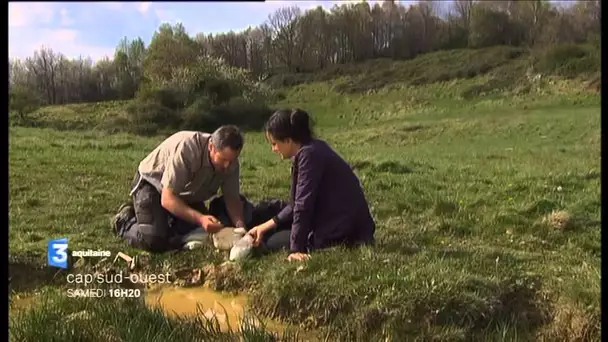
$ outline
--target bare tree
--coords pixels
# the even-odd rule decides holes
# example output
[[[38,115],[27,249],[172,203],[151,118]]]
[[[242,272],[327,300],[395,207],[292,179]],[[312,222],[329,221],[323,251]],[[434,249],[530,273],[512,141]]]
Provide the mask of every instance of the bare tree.
[[[268,22],[274,34],[273,44],[275,53],[280,62],[283,63],[288,71],[295,71],[296,45],[297,33],[297,20],[301,14],[300,9],[296,6],[290,6],[292,7],[279,8],[274,14],[269,16]]]

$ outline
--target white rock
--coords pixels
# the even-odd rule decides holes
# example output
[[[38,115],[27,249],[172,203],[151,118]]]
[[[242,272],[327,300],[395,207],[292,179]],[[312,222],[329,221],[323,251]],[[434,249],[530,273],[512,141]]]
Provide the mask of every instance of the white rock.
[[[238,241],[246,234],[245,230],[243,228],[239,228],[225,227],[216,233],[212,234],[212,238],[213,242],[215,248],[221,250],[230,250],[234,245]]]
[[[232,261],[241,260],[249,256],[253,247],[253,237],[248,234],[244,236],[239,240],[235,243],[230,252],[229,260]]]

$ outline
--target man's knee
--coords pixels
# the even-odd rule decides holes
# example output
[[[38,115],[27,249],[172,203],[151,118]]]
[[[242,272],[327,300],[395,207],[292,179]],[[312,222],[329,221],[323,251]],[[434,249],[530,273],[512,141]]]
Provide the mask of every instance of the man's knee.
[[[169,238],[164,234],[162,235],[158,233],[164,229],[155,225],[147,224],[140,224],[138,223],[131,227],[129,231],[125,233],[124,237],[131,246],[133,247],[151,252],[163,252],[169,250],[176,248],[175,247]]]
[[[230,216],[227,209],[224,196],[218,196],[211,200],[209,204],[209,213],[219,219],[223,224],[228,225],[235,225],[231,221]],[[243,217],[246,224],[250,223],[252,218],[253,209],[253,205],[244,195],[240,195],[240,199],[243,206]]]
[[[137,191],[133,196],[133,201],[134,209],[138,222],[148,224],[152,224],[159,215],[164,212],[164,208],[162,207],[160,195],[155,189],[148,185],[146,185]]]

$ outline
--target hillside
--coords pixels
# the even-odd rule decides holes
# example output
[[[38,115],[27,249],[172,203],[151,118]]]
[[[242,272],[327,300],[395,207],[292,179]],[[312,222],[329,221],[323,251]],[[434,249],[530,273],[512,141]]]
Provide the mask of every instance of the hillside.
[[[597,56],[583,47],[569,47],[569,52],[534,56],[522,49],[495,47],[490,49],[442,51],[399,62],[380,60],[338,67],[314,74],[275,75],[268,80],[280,90],[273,107],[303,107],[315,117],[317,133],[346,158],[359,175],[377,223],[377,247],[357,250],[332,249],[319,252],[305,265],[285,262],[283,253],[254,258],[237,267],[238,272],[216,274],[211,286],[218,291],[233,291],[249,295],[254,313],[306,329],[315,329],[331,340],[350,341],[403,340],[466,341],[542,340],[594,341],[600,337],[601,202],[600,185],[600,105]],[[138,254],[115,237],[109,238],[108,220],[126,195],[135,165],[161,140],[163,134],[147,137],[129,133],[127,107],[130,101],[43,107],[31,116],[32,127],[13,126],[10,130],[10,233],[12,291],[24,295],[40,292],[56,297],[65,284],[40,270],[45,263],[47,237],[68,236],[71,248],[96,248]],[[287,198],[289,191],[289,162],[280,162],[260,132],[248,131],[242,158],[242,192],[254,201],[270,197]],[[190,341],[204,333],[193,323],[178,325],[148,311],[134,328],[107,312],[132,315],[146,308],[109,303],[86,308],[112,320],[114,340],[133,340],[135,335],[163,341],[176,334]],[[83,310],[85,303],[61,298],[61,306],[48,306],[13,322],[23,340],[40,340],[51,334],[100,341],[97,326],[70,321],[60,326],[52,324],[58,317]],[[179,274],[221,264],[223,258],[210,247],[186,253],[154,256],[142,272],[170,271]],[[559,57],[567,62],[549,63]],[[95,266],[83,265],[82,273]]]
[[[573,92],[599,92],[599,57],[592,47],[573,45],[547,52],[543,55],[532,55],[524,49],[509,47],[495,47],[475,50],[465,49],[429,53],[407,61],[396,61],[381,59],[361,63],[330,67],[322,72],[276,75],[267,80],[268,84],[279,90],[279,98],[284,98],[284,88],[307,84],[313,87],[329,87],[332,92],[349,96],[331,98],[331,102],[349,98],[356,103],[347,105],[355,112],[370,108],[358,106],[358,99],[379,91],[384,94],[407,90],[409,101],[406,106],[424,106],[424,101],[437,100],[455,105],[471,100],[476,101],[489,98],[532,95],[537,92],[559,92],[554,83],[576,84]],[[129,131],[127,109],[130,101],[109,101],[107,102],[49,106],[41,108],[29,116],[29,125],[59,129],[90,129],[110,132]],[[440,89],[440,93],[433,94],[427,93],[426,89]],[[540,80],[534,80],[535,75],[543,75]],[[555,65],[555,59],[562,64]],[[274,106],[285,102],[280,100]],[[12,122],[17,122],[15,115]]]

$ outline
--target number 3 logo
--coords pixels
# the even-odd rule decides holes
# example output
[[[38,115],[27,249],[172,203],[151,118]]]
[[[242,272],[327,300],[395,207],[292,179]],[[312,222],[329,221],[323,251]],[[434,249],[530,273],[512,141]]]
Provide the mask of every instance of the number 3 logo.
[[[67,269],[68,265],[68,253],[67,255],[68,243],[67,238],[60,239],[54,240],[49,241],[48,248],[48,264],[51,266]]]
[[[55,250],[55,256],[53,256],[53,261],[57,263],[62,263],[66,261],[67,261],[67,244],[60,243],[58,244],[54,244],[53,247]]]

